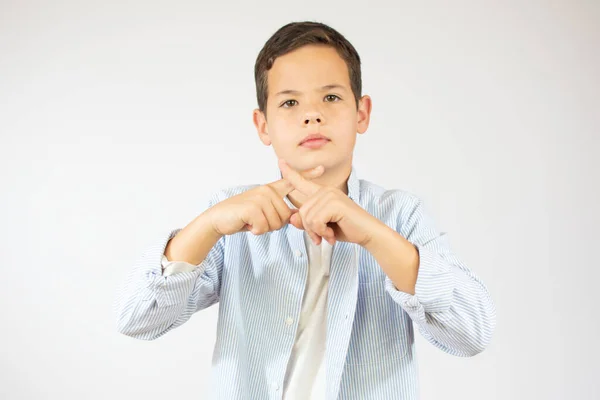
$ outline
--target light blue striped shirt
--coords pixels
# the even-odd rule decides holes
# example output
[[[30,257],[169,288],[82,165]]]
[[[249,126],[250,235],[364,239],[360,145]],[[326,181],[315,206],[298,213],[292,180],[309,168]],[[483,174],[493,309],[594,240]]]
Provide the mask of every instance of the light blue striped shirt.
[[[418,197],[401,190],[386,190],[369,181],[358,179],[354,167],[348,180],[348,196],[368,212],[394,229],[419,248],[420,260],[415,296],[398,291],[367,249],[351,243],[335,242],[331,259],[327,307],[326,364],[326,399],[418,399],[418,386],[413,324],[428,341],[445,352],[458,356],[472,356],[482,351],[490,341],[495,325],[495,307],[484,284],[453,252],[444,234],[437,231]],[[302,231],[288,224],[279,230],[258,236],[245,232],[222,237],[195,270],[162,277],[161,259],[167,243],[179,230],[169,232],[146,251],[131,271],[116,299],[117,328],[119,332],[138,339],[152,340],[185,323],[194,313],[219,302],[217,337],[212,361],[215,395],[219,399],[281,399],[286,369],[296,334],[297,325],[284,323],[289,316],[298,322],[307,276],[308,260]],[[215,194],[209,202],[209,206],[259,185],[250,185],[226,189]],[[293,207],[286,197],[287,206]]]

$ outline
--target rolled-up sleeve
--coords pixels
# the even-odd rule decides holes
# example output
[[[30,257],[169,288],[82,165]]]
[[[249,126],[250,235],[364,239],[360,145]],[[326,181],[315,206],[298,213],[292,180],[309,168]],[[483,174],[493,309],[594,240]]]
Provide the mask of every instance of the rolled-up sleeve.
[[[181,229],[171,231],[145,250],[128,273],[115,296],[114,307],[118,332],[138,339],[153,340],[188,321],[193,314],[214,304],[219,301],[222,271],[224,266],[225,236],[221,237],[198,266],[174,260],[170,263],[165,257],[165,250],[168,243]],[[209,208],[220,200],[216,193],[209,203]]]
[[[162,261],[166,244],[178,231],[173,231],[157,245],[150,247],[132,269],[117,294],[114,306],[117,320],[117,330],[125,335],[144,340],[153,340],[186,322],[196,312],[217,303],[219,298],[220,280],[223,266],[224,238],[220,239],[202,262],[193,269],[163,276]]]
[[[414,295],[399,291],[389,277],[386,280],[386,291],[399,306],[403,308],[413,321],[423,336],[431,343],[448,353],[459,356],[473,356],[484,350],[490,342],[496,323],[496,314],[495,307],[488,290],[482,281],[453,253],[446,234],[437,231],[431,217],[425,213],[421,200],[415,197],[409,208],[399,214],[397,231],[417,248],[419,255],[418,273]]]

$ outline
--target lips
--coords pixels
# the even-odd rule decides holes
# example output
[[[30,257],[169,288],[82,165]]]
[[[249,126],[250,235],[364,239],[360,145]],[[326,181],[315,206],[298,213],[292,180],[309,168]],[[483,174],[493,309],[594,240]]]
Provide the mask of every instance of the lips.
[[[313,134],[311,134],[304,138],[300,143],[300,145],[302,145],[310,141],[317,141],[322,140],[327,141],[331,140],[329,138],[321,134],[317,133]]]

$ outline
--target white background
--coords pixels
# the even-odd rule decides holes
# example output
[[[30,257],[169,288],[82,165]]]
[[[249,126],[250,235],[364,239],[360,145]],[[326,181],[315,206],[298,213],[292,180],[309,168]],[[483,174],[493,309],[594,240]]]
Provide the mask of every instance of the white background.
[[[598,268],[600,183],[600,4],[596,1],[552,1],[300,2],[102,1],[0,1],[0,317],[0,399],[204,399],[210,386],[210,364],[215,337],[217,306],[195,315],[189,322],[155,342],[139,341],[117,334],[112,306],[116,287],[145,247],[172,229],[186,224],[204,209],[210,193],[220,188],[249,183],[266,183],[277,176],[273,150],[260,144],[250,116],[256,104],[253,68],[259,49],[276,29],[290,21],[313,20],[328,23],[352,41],[363,59],[364,93],[372,95],[374,106],[370,130],[358,140],[354,164],[360,177],[388,188],[401,188],[420,195],[461,256],[489,287],[498,308],[498,326],[491,346],[476,358],[462,359],[447,355],[417,337],[422,399],[599,399],[600,351]]]

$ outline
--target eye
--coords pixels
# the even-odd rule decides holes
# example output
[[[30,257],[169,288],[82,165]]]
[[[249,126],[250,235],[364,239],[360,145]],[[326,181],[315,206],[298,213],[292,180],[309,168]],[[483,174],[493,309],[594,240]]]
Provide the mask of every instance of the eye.
[[[297,104],[297,101],[295,100],[288,100],[283,103],[282,103],[280,107],[288,108],[292,107]]]
[[[325,99],[327,102],[334,102],[342,99],[338,96],[333,94],[330,94],[326,96]]]

